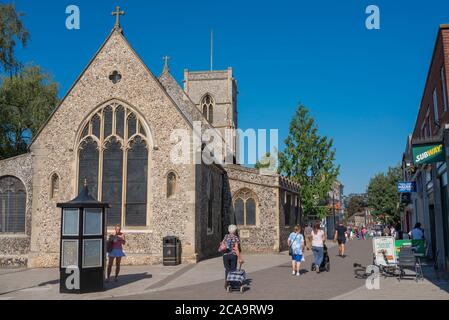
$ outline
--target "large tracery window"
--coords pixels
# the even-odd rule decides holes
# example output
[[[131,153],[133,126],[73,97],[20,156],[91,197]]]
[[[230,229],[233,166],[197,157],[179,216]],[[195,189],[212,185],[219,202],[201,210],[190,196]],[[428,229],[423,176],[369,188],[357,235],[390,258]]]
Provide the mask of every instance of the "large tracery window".
[[[80,192],[83,186],[83,181],[87,179],[91,194],[98,200],[109,203],[111,207],[107,214],[107,226],[113,226],[117,224],[129,227],[142,227],[147,225],[148,144],[143,124],[139,117],[130,109],[120,104],[112,103],[98,110],[90,117],[82,131],[82,136],[78,147],[79,155],[78,187]]]
[[[242,226],[254,226],[257,224],[256,213],[257,209],[256,198],[254,194],[251,190],[245,188],[237,192],[234,198],[234,209],[236,224]]]
[[[0,177],[0,233],[25,233],[25,222],[26,200],[26,192],[24,184],[16,177],[8,176]]]
[[[212,97],[208,94],[204,96],[201,102],[201,109],[204,117],[211,123],[213,123],[214,117],[213,118],[214,112],[214,101]]]

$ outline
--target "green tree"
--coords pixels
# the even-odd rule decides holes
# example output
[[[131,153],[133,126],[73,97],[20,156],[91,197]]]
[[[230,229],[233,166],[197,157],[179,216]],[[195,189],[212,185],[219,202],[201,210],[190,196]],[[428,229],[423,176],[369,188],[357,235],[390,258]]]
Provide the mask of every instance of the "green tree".
[[[327,207],[321,204],[326,203],[328,194],[337,178],[339,174],[340,167],[334,164],[335,158],[335,149],[333,149],[333,140],[319,135],[317,126],[305,106],[299,105],[296,111],[295,115],[290,124],[289,134],[285,141],[285,150],[279,154],[280,172],[300,184],[300,191],[301,209],[305,216],[315,216],[324,217],[327,213]]]
[[[350,218],[357,213],[363,212],[364,210],[368,208],[368,203],[366,194],[352,194],[348,196],[348,197],[346,205],[347,218]]]
[[[0,73],[2,70],[11,76],[18,71],[20,64],[15,58],[14,51],[17,40],[25,47],[29,38],[29,33],[22,23],[21,18],[23,17],[23,13],[18,13],[13,4],[6,4],[0,3]]]
[[[397,185],[402,176],[401,170],[401,166],[399,165],[394,167],[390,167],[386,173],[378,173],[370,180],[367,191],[368,195],[368,205],[373,209],[371,213],[379,219],[383,215],[383,221],[389,223],[398,222],[400,215],[400,196],[397,190]]]
[[[32,136],[36,133],[49,116],[58,103],[58,84],[54,82],[48,73],[42,71],[40,67],[36,66],[28,66],[12,77],[2,77],[0,86],[0,159],[15,156],[26,152],[27,148]]]

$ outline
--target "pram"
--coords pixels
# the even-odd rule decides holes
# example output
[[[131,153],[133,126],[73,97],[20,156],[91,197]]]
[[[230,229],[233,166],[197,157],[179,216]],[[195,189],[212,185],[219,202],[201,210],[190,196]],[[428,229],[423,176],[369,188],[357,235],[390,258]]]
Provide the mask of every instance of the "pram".
[[[325,272],[330,272],[330,260],[327,247],[324,243],[323,252],[323,259],[319,269],[321,271],[319,272],[327,271]],[[311,269],[312,271],[316,271],[316,264],[314,263],[312,263]]]
[[[226,281],[226,291],[229,293],[235,291],[239,291],[244,294],[245,288],[247,285],[247,279],[245,270],[242,269],[242,263],[240,263],[239,268],[238,270],[229,272]]]

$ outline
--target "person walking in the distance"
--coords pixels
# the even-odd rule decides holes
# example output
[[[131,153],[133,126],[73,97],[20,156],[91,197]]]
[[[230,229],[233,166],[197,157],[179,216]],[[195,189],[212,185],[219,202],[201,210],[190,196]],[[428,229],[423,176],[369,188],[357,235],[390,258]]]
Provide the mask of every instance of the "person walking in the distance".
[[[309,250],[310,250],[312,246],[312,239],[313,239],[312,235],[313,229],[310,224],[307,224],[304,231],[305,239],[305,243],[308,251]]]
[[[334,242],[338,241],[339,249],[339,256],[343,258],[345,257],[345,248],[347,233],[347,228],[342,224],[344,223],[340,222],[336,229],[334,237]]]
[[[317,222],[314,227],[312,234],[312,250],[314,257],[314,261],[316,268],[316,272],[320,274],[320,267],[323,260],[324,250],[325,235],[321,228],[320,222]]]
[[[292,275],[300,276],[300,268],[301,262],[303,258],[304,242],[304,238],[302,234],[301,233],[301,227],[298,225],[294,227],[294,232],[291,233],[288,239],[288,244],[290,249],[290,253],[292,258]]]
[[[114,261],[114,259],[116,260],[115,281],[118,281],[118,278],[120,271],[121,260],[125,255],[123,251],[123,246],[126,242],[125,235],[121,231],[121,226],[117,224],[115,228],[114,234],[109,237],[108,244],[108,256],[109,258],[107,270],[107,282],[109,282]]]

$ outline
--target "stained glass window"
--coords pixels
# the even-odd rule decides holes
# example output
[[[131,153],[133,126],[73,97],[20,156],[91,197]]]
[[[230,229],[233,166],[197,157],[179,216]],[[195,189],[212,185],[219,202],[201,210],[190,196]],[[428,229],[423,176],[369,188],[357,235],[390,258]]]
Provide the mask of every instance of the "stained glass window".
[[[97,115],[95,115],[92,119],[91,121],[92,125],[92,134],[98,138],[100,138],[101,122],[100,117]]]
[[[113,112],[111,107],[109,106],[104,109],[104,116],[103,114],[104,120],[104,136],[105,138],[109,137],[112,133],[113,116]]]
[[[246,225],[255,225],[256,223],[256,204],[254,199],[250,198],[246,200]]]
[[[98,194],[98,178],[99,156],[99,152],[97,147],[97,143],[91,138],[87,138],[87,139],[81,142],[79,149],[79,167],[78,192],[82,191],[85,179],[87,180],[89,187],[90,194],[97,200]]]
[[[0,233],[24,233],[25,231],[26,196],[25,187],[21,181],[18,178],[10,176],[0,177]]]
[[[127,183],[126,196],[126,226],[146,226],[147,197],[148,157],[148,151],[145,143],[140,137],[136,137],[132,142],[128,151]]]
[[[110,207],[107,212],[107,221],[108,225],[121,224],[122,208],[122,193],[123,161],[123,152],[121,148],[121,144],[114,138],[106,142],[103,157],[103,164],[102,201],[110,204]]]
[[[128,118],[128,137],[131,138],[136,132],[136,128],[137,124],[136,122],[137,120],[133,113]]]
[[[257,206],[254,193],[250,190],[245,188],[245,189],[240,190],[236,193],[234,203],[234,208],[236,220],[237,225],[248,226],[253,226],[257,224],[257,218],[256,214],[257,210]]]
[[[242,199],[238,198],[235,202],[234,207],[236,224],[239,225],[244,225],[244,202]]]
[[[78,179],[79,191],[83,188],[85,178],[87,179],[90,193],[99,200],[109,203],[111,207],[107,212],[107,225],[112,226],[116,224],[127,226],[147,226],[147,193],[148,171],[148,149],[145,129],[142,121],[133,111],[123,104],[112,103],[99,110],[95,111],[88,120],[88,124],[83,130],[79,148],[79,175]],[[99,192],[98,183],[101,177],[101,187]],[[91,131],[85,129],[90,127]]]
[[[123,138],[124,136],[124,127],[125,111],[123,107],[122,106],[118,106],[116,110],[116,133],[118,136]]]

